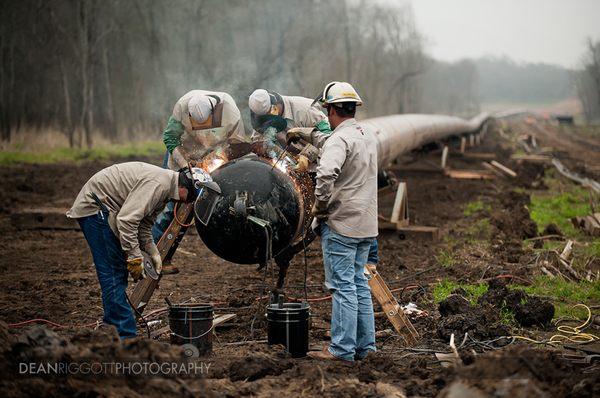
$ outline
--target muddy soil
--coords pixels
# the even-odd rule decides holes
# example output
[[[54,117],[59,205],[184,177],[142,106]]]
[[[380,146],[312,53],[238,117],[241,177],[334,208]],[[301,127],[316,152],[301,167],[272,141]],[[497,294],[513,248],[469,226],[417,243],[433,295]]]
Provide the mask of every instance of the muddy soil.
[[[154,342],[144,338],[146,327],[140,324],[140,340],[121,344],[112,331],[94,331],[87,327],[57,327],[33,328],[29,325],[0,326],[1,375],[0,388],[3,396],[274,396],[382,396],[397,388],[409,396],[435,396],[459,381],[485,394],[518,374],[548,396],[561,396],[564,391],[587,391],[598,384],[571,362],[548,360],[531,372],[525,363],[514,360],[514,351],[484,352],[482,347],[475,345],[476,356],[469,350],[463,362],[470,364],[459,370],[442,367],[429,350],[448,352],[448,331],[462,331],[470,323],[457,318],[455,325],[443,320],[462,314],[458,312],[442,317],[432,296],[432,285],[443,278],[472,283],[502,275],[523,282],[541,272],[530,265],[531,253],[521,247],[520,240],[536,234],[527,211],[527,195],[513,192],[515,186],[542,190],[540,166],[520,165],[509,160],[510,151],[493,130],[474,151],[495,153],[498,160],[519,172],[518,184],[501,178],[487,181],[451,179],[439,173],[399,170],[394,173],[408,184],[410,224],[439,227],[443,239],[436,241],[418,238],[401,240],[395,233],[382,233],[379,239],[381,260],[378,269],[402,305],[412,301],[429,315],[412,319],[422,338],[417,347],[426,351],[407,351],[401,338],[394,336],[378,339],[378,354],[348,368],[342,364],[289,358],[280,348],[271,348],[260,341],[266,338],[265,299],[259,301],[263,275],[252,266],[235,265],[222,260],[206,249],[192,227],[174,258],[182,273],[164,278],[145,312],[161,310],[168,295],[174,303],[189,300],[214,303],[216,314],[233,313],[238,315],[227,327],[217,328],[213,354],[192,360],[210,365],[208,372],[192,377],[73,377],[19,374],[18,361],[62,358],[71,361],[91,357],[97,360],[183,361],[181,348],[169,346],[167,335]],[[86,325],[98,321],[102,315],[100,291],[87,245],[80,231],[38,230],[18,230],[10,224],[10,213],[18,209],[50,206],[67,208],[87,178],[110,163],[91,162],[74,165],[16,166],[0,168],[0,233],[9,238],[0,241],[0,319],[8,325],[40,317],[62,325]],[[308,297],[320,299],[311,302],[311,349],[320,349],[327,341],[331,303],[325,298],[319,240],[307,248]],[[302,254],[294,259],[287,278],[286,294],[295,297],[303,296],[304,260]],[[472,328],[481,340],[504,334],[492,313],[484,312]],[[458,169],[480,169],[480,160],[450,155],[450,167]],[[467,217],[463,212],[466,204],[480,199],[487,207]],[[509,358],[502,371],[484,370],[503,357]],[[392,328],[384,316],[375,317],[378,331]],[[161,321],[153,329],[167,324],[166,314],[159,311],[148,318]],[[439,162],[438,154],[420,155],[418,162]],[[439,260],[442,250],[451,253],[453,261],[442,266]],[[267,286],[274,286],[277,271],[271,268],[267,271]],[[507,387],[498,396],[523,397]],[[488,219],[489,227],[474,231],[473,225]],[[553,379],[554,375],[570,375],[560,382]],[[143,159],[159,165],[161,159]],[[517,350],[529,349],[518,344]],[[539,333],[537,325],[530,332]],[[392,210],[380,209],[383,215]]]

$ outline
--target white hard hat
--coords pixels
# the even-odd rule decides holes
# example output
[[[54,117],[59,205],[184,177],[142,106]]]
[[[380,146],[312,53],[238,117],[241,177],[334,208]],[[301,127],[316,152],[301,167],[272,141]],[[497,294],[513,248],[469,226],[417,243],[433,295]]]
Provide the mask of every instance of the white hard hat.
[[[334,81],[326,85],[323,91],[321,98],[319,99],[321,103],[325,104],[348,103],[355,103],[357,106],[362,105],[362,101],[360,97],[352,85],[346,82],[340,82]]]
[[[271,100],[271,96],[267,90],[263,89],[257,89],[250,95],[248,103],[250,110],[255,114],[260,116],[269,114],[272,106]]]
[[[199,123],[203,123],[208,119],[212,112],[216,104],[216,100],[209,96],[202,94],[196,94],[189,99],[188,106],[189,113],[194,120]]]

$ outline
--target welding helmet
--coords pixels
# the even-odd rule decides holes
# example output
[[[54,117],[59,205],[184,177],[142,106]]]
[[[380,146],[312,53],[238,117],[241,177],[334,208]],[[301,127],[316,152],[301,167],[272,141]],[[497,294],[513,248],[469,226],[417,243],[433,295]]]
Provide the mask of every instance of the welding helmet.
[[[218,184],[212,180],[211,175],[202,168],[192,167],[186,167],[179,172],[183,173],[188,181],[187,185],[189,202],[194,202],[194,212],[196,217],[203,225],[207,225],[213,212],[221,193],[221,190]]]

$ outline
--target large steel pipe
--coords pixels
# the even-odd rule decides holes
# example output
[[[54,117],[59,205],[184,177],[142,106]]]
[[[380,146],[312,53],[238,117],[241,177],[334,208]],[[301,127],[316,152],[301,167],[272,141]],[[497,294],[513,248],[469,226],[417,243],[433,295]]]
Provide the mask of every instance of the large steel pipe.
[[[384,167],[392,161],[401,155],[429,143],[441,140],[452,136],[475,132],[479,129],[488,117],[484,112],[471,120],[467,120],[457,117],[442,115],[411,114],[401,115],[395,115],[373,118],[360,121],[360,124],[370,128],[375,132],[378,144],[378,159],[380,167]]]

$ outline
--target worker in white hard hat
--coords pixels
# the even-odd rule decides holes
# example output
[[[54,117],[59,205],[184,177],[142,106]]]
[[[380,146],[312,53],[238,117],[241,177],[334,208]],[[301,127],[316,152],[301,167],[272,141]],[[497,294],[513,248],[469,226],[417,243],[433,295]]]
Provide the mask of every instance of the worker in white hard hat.
[[[267,151],[273,150],[273,146],[282,146],[285,141],[284,134],[288,129],[302,127],[314,128],[325,134],[331,134],[331,129],[327,117],[319,107],[311,99],[299,96],[283,96],[278,93],[262,89],[257,89],[250,95],[248,104],[251,112],[251,120],[253,129],[252,140],[264,140],[267,146]],[[299,158],[299,162],[306,162],[306,158]],[[277,157],[278,153],[272,153],[271,157]]]
[[[172,114],[163,133],[163,141],[167,149],[163,167],[176,171],[188,166],[188,162],[202,167],[203,160],[215,157],[227,158],[224,153],[229,145],[248,141],[245,135],[240,112],[234,100],[229,94],[222,92],[199,90],[192,90],[181,97],[174,106]],[[173,207],[170,203],[158,217],[152,231],[155,242],[158,242],[173,219]],[[168,265],[165,269],[165,273],[173,272]]]
[[[311,357],[319,359],[336,359],[350,361],[364,359],[369,352],[375,351],[375,337],[374,314],[370,290],[364,271],[371,248],[378,233],[377,208],[377,147],[374,133],[359,125],[355,119],[356,107],[363,103],[353,86],[345,82],[330,82],[316,100],[325,108],[330,125],[334,129],[329,137],[315,130],[309,131],[300,129],[290,130],[287,135],[288,142],[303,138],[322,149],[317,169],[314,206],[312,212],[316,221],[313,226],[320,230],[323,253],[326,285],[332,294],[331,342],[323,351],[309,353]]]

